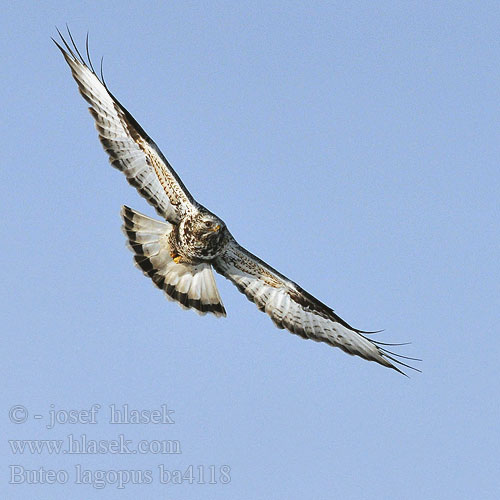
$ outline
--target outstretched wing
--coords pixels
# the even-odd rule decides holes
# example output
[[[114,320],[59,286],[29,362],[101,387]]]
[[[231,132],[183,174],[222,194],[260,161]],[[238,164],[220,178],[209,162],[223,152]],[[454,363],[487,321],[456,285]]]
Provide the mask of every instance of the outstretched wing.
[[[185,213],[196,210],[197,204],[158,147],[132,116],[109,91],[102,77],[99,78],[93,68],[88,51],[88,37],[86,46],[87,62],[80,54],[68,29],[71,46],[59,32],[64,47],[54,40],[71,69],[73,76],[77,83],[81,94],[90,105],[89,109],[95,121],[101,143],[108,154],[112,165],[124,173],[127,179],[156,210],[163,217],[170,222],[177,223]]]
[[[239,290],[258,306],[259,310],[266,312],[278,328],[285,329],[304,338],[327,343],[352,355],[357,355],[385,366],[404,374],[394,363],[420,371],[395,358],[418,360],[394,354],[381,346],[394,344],[385,344],[368,339],[365,335],[370,332],[363,332],[352,327],[335,314],[333,310],[315,298],[296,284],[247,251],[232,238],[224,253],[217,258],[213,264],[216,270],[235,284]]]

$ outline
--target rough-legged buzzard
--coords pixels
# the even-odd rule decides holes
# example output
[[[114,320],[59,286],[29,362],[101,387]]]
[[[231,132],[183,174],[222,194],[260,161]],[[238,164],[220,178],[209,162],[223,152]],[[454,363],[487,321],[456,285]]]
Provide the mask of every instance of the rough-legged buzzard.
[[[187,309],[191,308],[202,314],[211,313],[217,316],[225,316],[226,312],[217,288],[212,268],[234,283],[240,291],[260,309],[269,315],[278,328],[284,328],[304,338],[327,343],[352,355],[357,355],[403,373],[395,364],[410,367],[400,359],[414,359],[397,355],[386,349],[386,344],[367,338],[369,333],[353,328],[330,308],[238,244],[222,220],[200,204],[193,198],[157,146],[132,116],[110,92],[102,76],[97,75],[90,60],[87,41],[86,60],[82,57],[68,31],[70,42],[66,41],[59,32],[62,43],[55,42],[70,67],[82,95],[89,104],[101,142],[113,166],[124,173],[128,181],[155,209],[165,222],[155,220],[127,207],[122,207],[123,229],[137,266],[171,299]]]

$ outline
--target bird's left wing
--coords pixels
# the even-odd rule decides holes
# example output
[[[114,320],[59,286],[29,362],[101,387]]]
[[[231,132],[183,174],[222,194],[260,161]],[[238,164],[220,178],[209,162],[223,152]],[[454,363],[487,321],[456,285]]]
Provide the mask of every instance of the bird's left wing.
[[[366,337],[367,332],[363,332],[352,327],[343,320],[330,308],[312,296],[298,285],[281,274],[239,245],[235,240],[231,239],[224,252],[212,262],[216,270],[235,284],[239,290],[258,306],[259,310],[266,312],[278,328],[285,329],[304,338],[327,343],[352,355],[357,355],[365,359],[373,361],[404,374],[394,363],[416,369],[398,360],[395,356],[405,359],[414,359],[394,354],[381,346],[385,344],[371,340]]]
[[[87,62],[80,54],[68,30],[69,44],[59,32],[63,46],[54,40],[71,69],[73,76],[77,83],[81,94],[90,105],[89,109],[95,121],[101,143],[106,151],[113,166],[124,173],[129,183],[134,186],[145,199],[156,209],[157,213],[170,222],[177,223],[185,213],[196,210],[198,205],[154,142],[131,115],[109,91],[102,77],[99,78],[93,68],[89,54],[87,37]]]

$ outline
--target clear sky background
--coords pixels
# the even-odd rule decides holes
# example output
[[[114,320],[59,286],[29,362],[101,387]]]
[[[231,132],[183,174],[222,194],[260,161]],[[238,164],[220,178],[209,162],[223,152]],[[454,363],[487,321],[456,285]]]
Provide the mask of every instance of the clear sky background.
[[[491,499],[499,497],[499,223],[499,3],[494,1],[170,2],[19,2],[3,4],[0,35],[2,50],[2,178],[1,182],[2,244],[2,499],[160,498],[165,499]],[[217,279],[229,317],[219,320],[183,310],[167,300],[134,266],[120,229],[119,209],[123,203],[154,216],[153,211],[110,165],[98,141],[93,122],[63,59],[50,39],[67,21],[81,47],[88,29],[95,62],[103,55],[105,76],[110,88],[156,141],[195,197],[224,219],[239,242],[311,292],[349,322],[362,329],[385,329],[379,339],[389,342],[412,341],[400,353],[423,358],[422,373],[406,378],[388,369],[279,330],[225,279]],[[13,454],[6,439],[67,439],[69,435],[90,439],[179,440],[183,454]],[[152,471],[152,484],[98,487],[75,483],[77,464],[84,470],[104,470],[112,483],[117,470]],[[172,408],[175,424],[112,425],[108,422],[110,404],[138,409]],[[10,465],[68,471],[67,484],[9,485]],[[217,484],[160,484],[159,464],[170,470],[204,467],[206,483],[215,465]],[[82,410],[101,404],[96,424],[60,424],[48,430],[50,410]],[[21,404],[29,411],[26,423],[10,422],[8,409]],[[221,484],[218,472],[221,465],[230,465],[230,484]]]

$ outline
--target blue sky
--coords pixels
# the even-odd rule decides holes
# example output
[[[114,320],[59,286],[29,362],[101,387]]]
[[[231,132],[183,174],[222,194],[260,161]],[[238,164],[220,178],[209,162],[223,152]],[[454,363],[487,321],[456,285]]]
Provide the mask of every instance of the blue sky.
[[[69,5],[65,2],[16,2],[4,6],[0,36],[4,54],[1,98],[3,117],[1,202],[3,215],[2,360],[2,497],[10,499],[125,498],[206,499],[413,499],[498,498],[499,288],[499,69],[498,2],[191,2],[92,2]],[[332,307],[349,322],[362,329],[385,329],[381,340],[412,343],[400,352],[423,358],[422,372],[407,379],[382,367],[280,331],[224,278],[217,280],[228,314],[225,320],[199,316],[168,302],[134,266],[120,229],[119,209],[123,203],[153,216],[153,211],[108,163],[90,117],[63,60],[49,38],[67,22],[81,46],[88,29],[94,61],[103,56],[108,86],[157,142],[195,198],[223,218],[238,241]],[[182,454],[14,454],[7,440],[66,440],[84,435],[93,440],[179,441]],[[108,418],[111,404],[142,410],[173,408],[175,424],[112,425]],[[161,484],[158,470],[161,465],[168,470],[209,470],[230,466],[229,484]],[[97,487],[76,483],[77,469],[106,472],[110,484],[120,471],[153,471],[151,484]],[[68,474],[66,484],[8,484],[14,464],[26,470],[63,470]],[[96,423],[61,423],[48,430],[51,409],[61,417],[100,405]],[[27,408],[27,422],[15,424],[8,416],[16,404]]]

